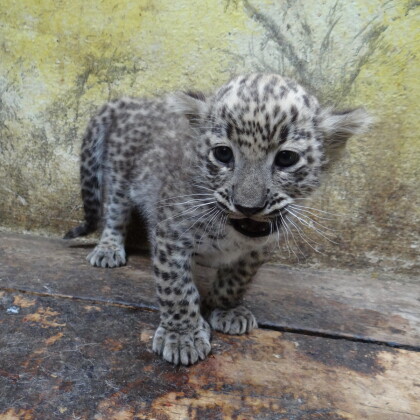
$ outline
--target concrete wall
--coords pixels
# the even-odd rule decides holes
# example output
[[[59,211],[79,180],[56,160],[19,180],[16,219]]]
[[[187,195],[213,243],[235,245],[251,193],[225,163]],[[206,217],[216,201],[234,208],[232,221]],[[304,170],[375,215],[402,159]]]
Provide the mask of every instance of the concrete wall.
[[[418,115],[419,45],[418,2],[413,0],[364,1],[324,0],[313,2],[298,0],[176,0],[104,0],[100,1],[68,0],[3,0],[0,12],[0,227],[59,234],[82,219],[78,183],[78,154],[81,136],[89,116],[102,102],[121,95],[151,95],[192,86],[208,91],[227,80],[234,74],[257,70],[272,71],[292,76],[303,83],[326,103],[342,106],[364,104],[376,115],[377,123],[370,135],[350,140],[342,165],[338,165],[314,201],[314,206],[338,215],[335,220],[318,220],[332,229],[334,245],[315,232],[308,233],[323,254],[316,253],[294,232],[305,259],[296,248],[289,254],[285,247],[278,257],[280,261],[296,264],[298,259],[305,264],[381,269],[414,274],[418,247],[419,205],[418,182],[419,166]]]

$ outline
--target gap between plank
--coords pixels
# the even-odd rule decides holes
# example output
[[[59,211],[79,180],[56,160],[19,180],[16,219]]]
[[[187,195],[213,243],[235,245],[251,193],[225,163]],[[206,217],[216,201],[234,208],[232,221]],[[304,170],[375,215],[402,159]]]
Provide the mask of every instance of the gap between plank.
[[[419,346],[379,340],[362,337],[353,336],[345,334],[335,333],[330,333],[319,330],[295,327],[290,327],[270,324],[258,323],[258,328],[273,331],[284,332],[317,337],[339,340],[345,340],[354,342],[358,342],[368,344],[374,344],[389,347],[396,349],[400,349],[412,351],[416,352],[420,352],[420,344]]]
[[[313,329],[275,325],[268,323],[258,323],[258,328],[265,330],[290,333],[309,336],[339,340],[347,340],[347,341],[379,345],[396,349],[408,350],[409,351],[420,352],[420,346],[378,340],[336,333],[330,333]],[[137,310],[143,310],[151,312],[158,313],[158,309],[154,306],[141,304],[132,304],[122,301],[83,297],[56,293],[38,292],[25,289],[0,287],[0,291],[4,291],[10,293],[19,293],[43,297],[53,297],[70,300],[115,306],[128,309]]]

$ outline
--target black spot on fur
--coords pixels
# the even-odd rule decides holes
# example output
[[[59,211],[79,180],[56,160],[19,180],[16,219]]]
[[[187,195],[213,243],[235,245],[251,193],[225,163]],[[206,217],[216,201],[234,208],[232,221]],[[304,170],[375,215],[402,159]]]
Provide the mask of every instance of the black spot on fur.
[[[298,116],[298,111],[296,107],[297,106],[292,105],[291,110],[292,119],[291,117],[291,123],[295,123]]]
[[[281,143],[285,142],[287,140],[289,133],[289,127],[287,124],[283,126],[280,131],[280,137]]]

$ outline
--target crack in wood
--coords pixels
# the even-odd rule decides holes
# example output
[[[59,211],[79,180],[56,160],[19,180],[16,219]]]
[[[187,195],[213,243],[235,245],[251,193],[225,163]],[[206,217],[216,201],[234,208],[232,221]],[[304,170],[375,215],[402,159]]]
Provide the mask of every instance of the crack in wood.
[[[301,328],[291,327],[259,323],[258,326],[261,329],[280,332],[284,332],[296,334],[312,336],[331,339],[352,341],[353,342],[358,342],[367,344],[371,344],[380,345],[397,349],[407,350],[409,351],[420,352],[420,345],[416,346],[405,344],[393,342],[377,340],[363,337],[352,336],[344,334],[334,333],[330,333],[318,330],[305,329]]]

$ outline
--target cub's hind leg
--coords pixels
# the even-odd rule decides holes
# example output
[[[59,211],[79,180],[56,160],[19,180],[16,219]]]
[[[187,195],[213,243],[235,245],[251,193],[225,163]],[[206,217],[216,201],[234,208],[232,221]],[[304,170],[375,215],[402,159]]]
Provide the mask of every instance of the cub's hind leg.
[[[112,181],[108,187],[106,202],[104,206],[103,223],[103,231],[99,242],[92,252],[87,256],[87,260],[94,266],[111,268],[121,266],[126,264],[125,241],[127,226],[129,222],[132,206],[131,200],[128,195],[128,189],[125,182],[117,181],[115,176],[109,176]]]

